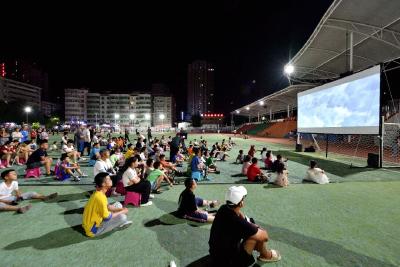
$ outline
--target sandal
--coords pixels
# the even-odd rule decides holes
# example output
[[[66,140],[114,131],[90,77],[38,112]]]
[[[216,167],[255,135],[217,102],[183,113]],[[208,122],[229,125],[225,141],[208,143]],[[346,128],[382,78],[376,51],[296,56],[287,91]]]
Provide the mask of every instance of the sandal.
[[[276,250],[271,250],[271,258],[267,259],[268,258],[264,258],[260,256],[257,259],[262,262],[276,262],[280,260],[281,260],[281,256],[279,252]]]

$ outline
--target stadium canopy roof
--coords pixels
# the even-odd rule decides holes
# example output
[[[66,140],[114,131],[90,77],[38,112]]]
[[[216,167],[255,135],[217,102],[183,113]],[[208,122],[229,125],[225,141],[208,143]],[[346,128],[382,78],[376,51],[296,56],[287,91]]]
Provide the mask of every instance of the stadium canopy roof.
[[[350,60],[349,59],[352,34],[353,52],[353,71],[355,72],[366,69],[374,65],[391,61],[400,58],[400,0],[335,0],[322,18],[318,25],[308,40],[302,48],[289,63],[294,66],[295,72],[289,77],[294,80],[306,80],[310,82],[321,80],[337,79],[342,74],[350,70]]]
[[[269,114],[269,112],[274,113],[285,111],[289,108],[297,107],[297,93],[306,90],[315,86],[316,85],[310,84],[299,84],[295,85],[292,85],[284,89],[264,97],[254,102],[247,105],[236,110],[231,112],[233,114],[243,116],[249,116],[254,117],[260,115]]]
[[[231,112],[232,114],[248,116],[255,116],[269,113],[270,108],[273,113],[286,110],[288,104],[292,107],[297,107],[297,93],[338,78],[350,70],[350,39],[352,39],[352,64],[354,73],[381,63],[385,63],[400,58],[400,0],[335,0],[324,15],[315,30],[302,48],[288,63],[294,65],[294,72],[289,77],[292,82],[299,83],[304,85],[293,85]],[[261,101],[265,101],[264,106],[259,105]]]

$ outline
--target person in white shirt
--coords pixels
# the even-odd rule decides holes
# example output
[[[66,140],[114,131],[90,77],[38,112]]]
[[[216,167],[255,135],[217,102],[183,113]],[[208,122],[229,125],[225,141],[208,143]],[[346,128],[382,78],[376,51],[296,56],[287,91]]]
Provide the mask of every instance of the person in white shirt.
[[[151,183],[147,180],[142,180],[138,175],[135,169],[138,167],[138,157],[135,156],[127,159],[124,166],[122,170],[123,173],[122,178],[122,182],[124,186],[126,191],[141,193],[141,206],[148,206],[152,205],[152,201],[149,201],[151,188]]]
[[[80,157],[80,153],[79,152],[75,150],[74,145],[73,147],[74,141],[72,139],[68,139],[70,140],[67,140],[67,144],[64,144],[62,147],[62,151],[63,153],[67,153],[68,157],[72,159],[73,163],[79,162],[78,161]]]
[[[111,196],[119,196],[119,195],[116,191],[116,185],[118,181],[117,178],[116,173],[110,160],[110,153],[108,149],[102,149],[100,152],[100,159],[97,160],[94,166],[94,169],[93,173],[95,177],[98,173],[100,173],[104,172],[108,173],[113,182],[113,184],[111,188]]]
[[[12,132],[11,137],[12,135],[12,140],[18,140],[18,142],[21,142],[22,136],[23,138],[21,131],[20,133],[20,129],[18,127]]]
[[[82,153],[82,155],[84,155],[84,151],[86,148],[87,152],[87,156],[88,155],[90,154],[91,144],[90,130],[88,128],[84,128],[83,132],[84,138],[84,147]]]
[[[323,170],[317,167],[317,162],[313,160],[311,160],[310,163],[310,167],[307,171],[306,176],[304,179],[306,181],[315,182],[313,183],[322,184],[327,184],[329,183],[329,179]]]
[[[49,138],[48,134],[46,130],[47,129],[43,129],[40,135],[40,139],[43,140],[48,140]]]
[[[19,213],[24,213],[29,210],[32,206],[30,204],[25,206],[17,206],[19,201],[31,199],[37,199],[45,201],[57,197],[58,193],[54,193],[47,196],[42,195],[35,192],[30,192],[22,193],[19,189],[17,178],[17,174],[14,169],[9,169],[1,172],[1,178],[5,181],[0,184],[0,211],[15,211]]]

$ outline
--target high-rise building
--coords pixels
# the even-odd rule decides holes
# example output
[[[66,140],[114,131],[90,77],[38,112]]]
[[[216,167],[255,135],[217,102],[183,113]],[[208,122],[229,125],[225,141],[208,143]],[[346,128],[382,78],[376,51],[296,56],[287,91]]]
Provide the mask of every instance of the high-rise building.
[[[10,79],[28,84],[38,87],[42,88],[42,98],[46,99],[48,98],[49,90],[48,74],[34,62],[32,63],[25,60],[12,59],[0,60],[0,75],[1,77]]]
[[[41,88],[39,87],[9,79],[7,79],[0,77],[0,99],[7,102],[16,101],[23,102],[28,105],[32,105],[37,107],[41,107]]]
[[[87,119],[87,98],[88,90],[86,89],[65,89],[65,120],[68,121],[86,121]]]
[[[188,93],[187,91],[188,99],[188,114],[199,114],[214,111],[214,74],[215,70],[214,65],[210,63],[205,61],[197,60],[188,65]]]

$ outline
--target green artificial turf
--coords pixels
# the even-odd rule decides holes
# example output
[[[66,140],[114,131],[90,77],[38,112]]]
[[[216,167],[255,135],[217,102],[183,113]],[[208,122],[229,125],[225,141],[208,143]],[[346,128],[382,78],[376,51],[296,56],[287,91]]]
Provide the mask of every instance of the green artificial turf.
[[[212,175],[213,181],[198,185],[196,195],[209,199],[217,199],[223,201],[226,189],[242,179],[230,175],[240,172],[241,167],[230,163],[235,157],[239,148],[247,151],[250,144],[254,144],[259,148],[266,146],[288,157],[291,185],[287,188],[278,188],[265,184],[245,184],[248,191],[244,212],[269,232],[270,239],[269,246],[279,250],[283,259],[277,263],[264,265],[279,266],[400,266],[400,206],[400,175],[399,171],[358,168],[350,168],[340,163],[318,159],[321,167],[328,171],[328,175],[335,183],[325,185],[301,184],[309,159],[308,155],[289,151],[286,147],[275,144],[266,144],[259,141],[235,139],[238,144],[231,152],[232,158],[227,162],[218,162],[222,173],[218,175]],[[23,192],[34,191],[47,194],[57,191],[60,197],[49,202],[30,201],[34,207],[27,213],[22,215],[11,212],[2,212],[0,216],[1,231],[0,246],[0,266],[168,266],[169,261],[174,260],[178,266],[204,266],[207,261],[209,230],[212,225],[189,222],[174,217],[172,212],[176,210],[179,193],[184,189],[182,185],[176,186],[155,197],[153,206],[138,208],[129,207],[128,218],[134,221],[132,226],[122,231],[117,231],[98,238],[91,239],[84,236],[80,226],[83,208],[94,187],[90,184],[93,177],[87,178],[82,184],[53,182],[51,178],[44,178],[48,182],[19,179]],[[206,135],[208,140],[214,141],[223,139],[218,135]],[[37,186],[50,184],[53,186]]]

